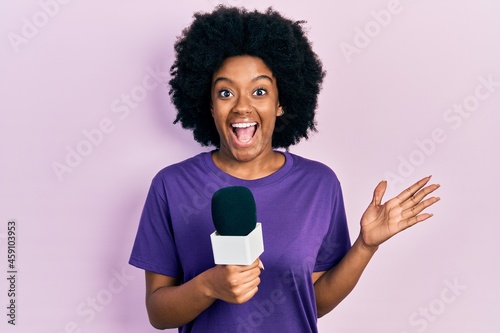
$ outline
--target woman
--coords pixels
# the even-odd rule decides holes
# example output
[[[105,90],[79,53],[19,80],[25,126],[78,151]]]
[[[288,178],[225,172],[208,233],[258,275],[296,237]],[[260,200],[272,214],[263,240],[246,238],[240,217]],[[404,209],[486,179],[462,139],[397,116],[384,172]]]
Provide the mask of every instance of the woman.
[[[130,263],[146,271],[146,304],[151,324],[158,329],[179,327],[179,332],[317,332],[317,319],[335,308],[352,290],[378,246],[396,233],[432,216],[422,211],[440,199],[436,197],[424,198],[440,186],[427,184],[431,177],[424,178],[382,206],[381,201],[386,188],[384,180],[375,189],[372,201],[362,217],[360,234],[351,247],[349,238],[340,184],[334,172],[324,165],[275,148],[288,148],[315,130],[314,118],[318,95],[324,74],[321,64],[305,36],[300,22],[290,21],[271,9],[264,13],[246,11],[242,9],[219,7],[212,14],[195,14],[195,20],[175,44],[177,57],[172,69],[171,92],[172,100],[178,111],[176,122],[193,131],[194,138],[203,145],[213,145],[216,149],[163,169],[154,179],[146,201]],[[209,204],[212,193],[226,186],[246,186],[251,190],[256,200],[258,220],[262,222],[265,252],[252,265],[214,265],[209,236],[214,231]]]

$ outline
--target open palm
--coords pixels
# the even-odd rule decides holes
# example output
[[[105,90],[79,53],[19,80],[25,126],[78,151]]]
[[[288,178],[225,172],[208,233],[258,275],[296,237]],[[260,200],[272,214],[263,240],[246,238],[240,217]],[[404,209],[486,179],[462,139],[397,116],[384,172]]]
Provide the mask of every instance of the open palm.
[[[377,247],[391,237],[403,230],[427,219],[433,215],[429,213],[424,213],[420,214],[423,210],[440,200],[440,197],[431,197],[424,200],[425,197],[440,187],[436,184],[425,186],[430,181],[430,176],[420,180],[402,192],[397,196],[389,200],[382,205],[381,202],[387,187],[387,182],[383,181],[378,184],[374,191],[372,201],[364,213],[361,219],[361,232],[363,243],[369,247]]]

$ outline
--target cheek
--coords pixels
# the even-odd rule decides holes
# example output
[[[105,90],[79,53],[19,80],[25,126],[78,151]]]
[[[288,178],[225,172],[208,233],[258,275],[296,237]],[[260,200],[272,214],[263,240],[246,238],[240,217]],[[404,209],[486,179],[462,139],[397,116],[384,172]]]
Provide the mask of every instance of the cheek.
[[[274,133],[276,122],[276,118],[273,116],[269,116],[266,120],[265,124],[261,130],[267,134],[272,135],[273,131]]]
[[[225,123],[225,117],[223,117],[220,113],[214,112],[212,112],[212,117],[217,130],[220,134],[226,128]]]

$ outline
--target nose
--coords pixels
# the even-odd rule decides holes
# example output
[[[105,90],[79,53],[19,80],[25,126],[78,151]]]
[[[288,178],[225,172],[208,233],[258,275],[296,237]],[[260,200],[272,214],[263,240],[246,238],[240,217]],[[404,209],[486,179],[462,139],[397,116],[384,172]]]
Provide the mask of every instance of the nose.
[[[233,112],[237,113],[241,115],[245,115],[251,113],[252,111],[252,107],[251,102],[249,98],[245,96],[239,96],[233,108]]]

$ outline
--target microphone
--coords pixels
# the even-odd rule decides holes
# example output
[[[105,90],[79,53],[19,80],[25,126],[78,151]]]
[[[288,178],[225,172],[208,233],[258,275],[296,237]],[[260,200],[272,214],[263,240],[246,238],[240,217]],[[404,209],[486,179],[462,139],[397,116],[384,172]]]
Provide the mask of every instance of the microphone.
[[[264,248],[261,224],[257,222],[256,206],[254,198],[251,192],[248,188],[241,186],[233,186],[220,189],[213,194],[211,205],[213,222],[216,230],[211,235],[211,240],[215,264],[234,265],[248,265],[254,262],[263,252]]]

